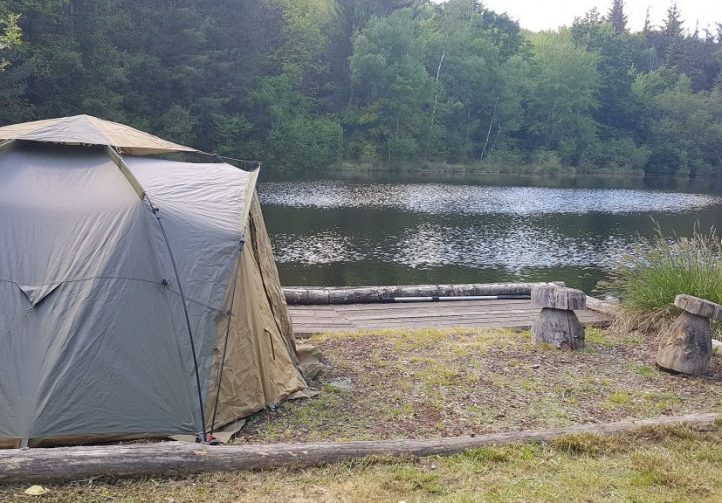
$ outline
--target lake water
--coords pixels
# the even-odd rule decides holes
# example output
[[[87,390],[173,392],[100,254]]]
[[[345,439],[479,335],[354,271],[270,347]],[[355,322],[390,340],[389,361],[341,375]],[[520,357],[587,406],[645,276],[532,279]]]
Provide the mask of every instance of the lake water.
[[[690,235],[696,221],[703,230],[722,226],[722,182],[716,179],[690,182],[581,177],[548,178],[491,176],[445,177],[430,175],[403,176],[387,174],[355,179],[304,179],[266,180],[259,183],[259,192],[283,284],[337,286],[399,284],[559,280],[589,293],[621,259],[633,252],[640,236],[653,236],[657,221],[664,234]]]

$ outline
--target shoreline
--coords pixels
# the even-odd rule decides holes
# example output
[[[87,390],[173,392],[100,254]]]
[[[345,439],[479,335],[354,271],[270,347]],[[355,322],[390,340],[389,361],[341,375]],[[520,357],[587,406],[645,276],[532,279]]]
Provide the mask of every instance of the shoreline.
[[[508,177],[529,178],[542,177],[557,180],[566,178],[591,179],[598,178],[639,182],[646,180],[665,181],[681,183],[691,183],[722,178],[722,174],[702,174],[694,176],[667,175],[661,174],[647,174],[640,170],[628,172],[608,170],[591,171],[573,167],[556,167],[550,168],[539,165],[482,166],[471,164],[428,163],[389,165],[382,163],[375,164],[343,162],[333,166],[301,171],[267,168],[266,173],[272,173],[273,178],[305,175],[315,177],[342,178],[346,176],[393,177],[426,177],[430,176],[451,177]]]

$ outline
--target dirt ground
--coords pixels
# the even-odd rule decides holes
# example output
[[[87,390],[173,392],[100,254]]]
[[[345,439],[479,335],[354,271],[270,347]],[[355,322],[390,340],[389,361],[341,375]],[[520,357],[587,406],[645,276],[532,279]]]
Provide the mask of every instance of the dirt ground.
[[[587,329],[586,349],[573,353],[532,346],[529,331],[495,330],[429,330],[417,331],[386,331],[350,334],[315,335],[310,341],[321,349],[326,367],[324,373],[310,384],[321,392],[315,398],[286,402],[273,412],[264,412],[252,417],[235,443],[334,441],[375,439],[430,438],[551,427],[698,412],[722,412],[722,357],[714,355],[707,377],[693,377],[669,374],[655,367],[656,340],[639,334],[621,335],[598,329]]]
[[[426,330],[410,332],[399,331],[315,336],[312,342],[322,349],[327,370],[311,384],[321,392],[314,398],[284,403],[275,411],[254,415],[236,442],[266,442],[437,437],[679,414],[722,411],[722,357],[714,355],[708,377],[689,377],[665,373],[654,366],[655,340],[638,335],[617,335],[609,331],[587,330],[587,349],[572,354],[530,345],[530,333],[506,330]],[[719,444],[722,422],[702,427],[646,428],[634,433],[607,436],[573,435],[550,442],[530,442],[474,449],[455,456],[403,459],[374,458],[316,468],[206,474],[183,477],[149,477],[132,480],[97,478],[44,487],[44,496],[26,496],[27,485],[0,487],[0,501],[42,501],[62,503],[137,502],[179,503],[234,502],[479,502],[612,502],[689,503],[722,501],[722,449]]]

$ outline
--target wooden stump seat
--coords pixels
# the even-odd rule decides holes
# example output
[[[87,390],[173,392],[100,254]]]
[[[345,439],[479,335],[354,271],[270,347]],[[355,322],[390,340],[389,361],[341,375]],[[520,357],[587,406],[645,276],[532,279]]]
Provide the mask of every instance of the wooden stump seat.
[[[582,310],[586,308],[586,296],[582,291],[574,289],[552,285],[541,285],[533,288],[531,294],[532,307],[542,308],[532,328],[532,342],[537,345],[546,344],[562,350],[574,350],[583,348],[585,335],[583,327],[573,310]]]
[[[684,310],[679,317],[668,327],[663,330],[660,335],[660,344],[655,361],[660,367],[677,372],[694,375],[702,375],[706,373],[712,352],[712,331],[709,320],[722,320],[722,306],[709,301],[688,295],[682,294],[675,297],[674,305]]]

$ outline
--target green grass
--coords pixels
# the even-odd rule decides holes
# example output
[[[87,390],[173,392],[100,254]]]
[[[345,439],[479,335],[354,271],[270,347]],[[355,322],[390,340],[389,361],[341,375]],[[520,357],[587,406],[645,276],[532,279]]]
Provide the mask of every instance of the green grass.
[[[567,426],[587,422],[608,422],[626,419],[722,410],[721,355],[714,355],[710,368],[712,380],[700,378],[681,378],[661,371],[653,365],[658,344],[651,338],[589,327],[585,351],[567,353],[531,345],[529,331],[497,330],[390,330],[348,334],[327,334],[311,337],[310,342],[318,346],[324,356],[325,372],[312,384],[321,394],[313,399],[288,401],[272,413],[254,415],[241,433],[240,442],[294,442],[413,438],[433,438],[499,431]],[[340,378],[353,384],[352,390],[342,389],[331,384]]]
[[[615,392],[610,395],[607,399],[607,403],[613,406],[624,406],[629,405],[632,401],[632,397],[630,393],[626,392]]]
[[[47,495],[35,498],[21,495],[28,485],[0,487],[0,501],[38,501],[58,503],[140,502],[179,503],[184,502],[215,503],[228,501],[261,503],[270,502],[442,502],[644,502],[653,503],[720,502],[722,492],[722,448],[719,444],[722,424],[700,427],[650,427],[634,433],[605,436],[578,434],[560,438],[547,443],[521,443],[475,449],[454,456],[408,459],[374,458],[317,468],[207,474],[185,477],[149,477],[138,480],[88,480],[62,485],[49,485]]]
[[[657,371],[652,367],[648,365],[643,365],[641,366],[637,366],[634,370],[635,373],[647,379],[651,380],[655,379],[658,375],[658,371]]]
[[[685,378],[662,372],[653,366],[656,344],[651,339],[589,328],[585,352],[569,353],[533,347],[528,330],[453,330],[389,331],[315,336],[310,340],[323,351],[327,371],[315,382],[321,394],[311,399],[285,402],[279,410],[252,416],[237,443],[337,441],[443,437],[546,428],[674,414],[722,411],[722,390],[719,355],[713,357],[711,378]],[[159,502],[163,503],[200,502],[425,502],[709,502],[722,501],[722,448],[720,442],[722,423],[704,427],[646,428],[634,434],[605,436],[571,435],[546,443],[522,443],[476,449],[455,456],[414,459],[376,458],[318,468],[210,474],[178,478],[152,477],[133,481],[97,479],[49,487],[50,493],[40,497],[22,496],[27,486],[0,487],[0,501],[79,502]],[[355,386],[350,391],[330,384],[337,378],[347,379]]]
[[[691,237],[674,236],[670,238],[664,237],[658,228],[655,238],[641,240],[641,254],[637,257],[629,257],[612,275],[609,281],[599,286],[615,292],[621,299],[625,319],[645,329],[655,329],[659,327],[659,323],[668,320],[679,312],[672,304],[677,294],[688,294],[722,304],[722,243],[714,228],[704,235],[696,225]]]
[[[319,335],[309,339],[324,353],[325,371],[312,385],[322,393],[313,399],[285,402],[276,412],[254,415],[241,433],[240,442],[294,442],[413,438],[432,438],[498,431],[557,427],[590,422],[607,422],[664,415],[722,411],[722,386],[716,379],[722,370],[720,355],[714,355],[710,367],[712,380],[697,378],[681,378],[661,371],[653,364],[658,344],[651,338],[588,327],[586,348],[574,354],[533,346],[530,331],[466,329],[430,330],[391,330]],[[340,389],[331,384],[337,379],[347,380],[353,384],[352,390]]]

